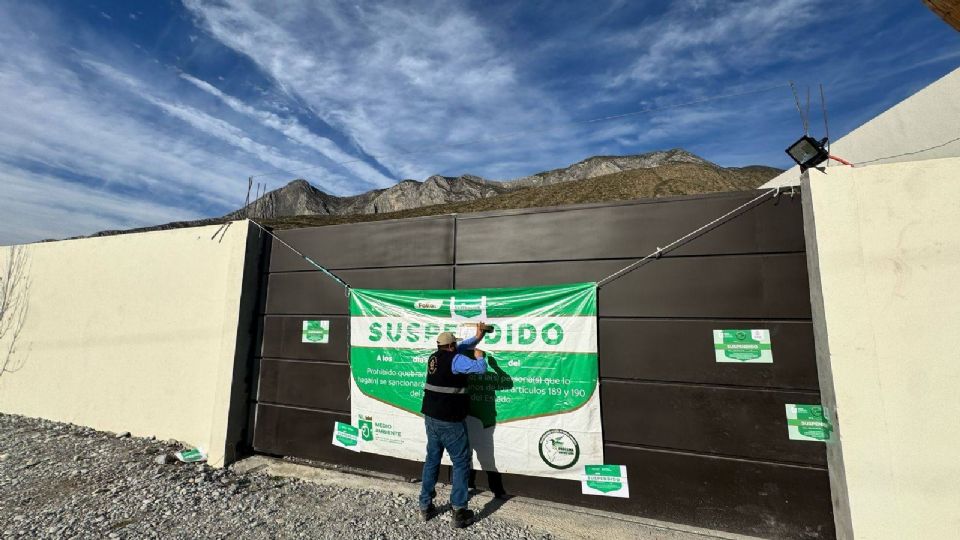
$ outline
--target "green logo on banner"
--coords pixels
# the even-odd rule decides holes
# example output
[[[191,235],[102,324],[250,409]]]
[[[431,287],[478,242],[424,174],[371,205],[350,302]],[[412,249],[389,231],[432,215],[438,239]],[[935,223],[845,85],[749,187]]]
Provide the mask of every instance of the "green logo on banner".
[[[576,464],[580,456],[580,450],[579,445],[574,437],[569,433],[563,430],[557,429],[552,429],[545,432],[541,437],[539,443],[539,453],[542,460],[549,466],[556,469],[567,469]]]
[[[450,299],[450,314],[452,318],[466,318],[470,319],[477,318],[486,318],[487,310],[487,296],[482,296],[479,298],[467,298],[452,296]]]
[[[763,329],[744,330],[740,329],[730,329],[728,330],[713,330],[713,337],[716,362],[725,363],[773,363],[773,358],[769,330]]]
[[[303,321],[302,330],[302,343],[319,343],[324,344],[329,342],[329,320],[313,320],[311,321]]]
[[[361,417],[358,423],[359,429],[363,440],[367,441],[371,441],[374,439],[373,428],[373,422],[371,417]]]
[[[821,441],[828,441],[832,439],[833,427],[825,416],[822,405],[794,404],[785,404],[789,439],[794,440]]]

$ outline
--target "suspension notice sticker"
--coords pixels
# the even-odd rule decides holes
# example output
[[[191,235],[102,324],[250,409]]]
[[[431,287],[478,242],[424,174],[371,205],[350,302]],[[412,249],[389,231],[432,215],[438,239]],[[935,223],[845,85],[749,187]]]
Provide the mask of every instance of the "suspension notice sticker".
[[[814,441],[830,441],[832,437],[833,427],[825,416],[822,405],[802,404],[785,404],[789,439],[793,440]]]
[[[329,320],[304,320],[302,327],[302,343],[316,343],[325,344],[329,342]]]
[[[725,329],[723,330],[713,330],[713,337],[716,363],[773,363],[773,357],[769,329]]]
[[[629,498],[629,488],[626,467],[621,465],[585,465],[581,483],[583,494],[607,496],[625,498]]]
[[[360,452],[360,429],[352,425],[339,422],[335,422],[332,440],[333,445],[345,448],[356,452]]]

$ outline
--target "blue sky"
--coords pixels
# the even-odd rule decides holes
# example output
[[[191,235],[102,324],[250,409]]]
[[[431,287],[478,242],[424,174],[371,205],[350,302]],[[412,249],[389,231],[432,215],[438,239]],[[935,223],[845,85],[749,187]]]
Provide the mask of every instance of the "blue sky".
[[[344,196],[391,185],[401,179],[469,173],[495,179],[507,179],[569,164],[596,154],[630,154],[680,146],[724,166],[759,164],[787,167],[784,149],[802,130],[788,87],[608,121],[583,120],[767,88],[793,80],[803,89],[825,84],[833,136],[842,135],[960,65],[960,36],[917,1],[890,0],[829,2],[817,0],[630,2],[354,2],[216,0],[90,1],[0,1],[0,245],[225,214],[243,204],[249,175],[273,189],[298,176],[329,192]],[[822,130],[818,112],[811,118],[816,135]]]

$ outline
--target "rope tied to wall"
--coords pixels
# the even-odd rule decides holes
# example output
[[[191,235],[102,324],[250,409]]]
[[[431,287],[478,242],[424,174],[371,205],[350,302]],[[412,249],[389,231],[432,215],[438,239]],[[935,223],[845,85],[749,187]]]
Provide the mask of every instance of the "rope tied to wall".
[[[329,270],[314,261],[310,258],[261,225],[255,221],[248,218],[250,222],[284,246],[302,258],[307,262],[335,281],[342,286],[348,295],[351,287],[342,279]]]
[[[728,220],[745,211],[763,199],[772,195],[779,195],[780,187],[770,189],[719,217],[662,247],[658,247],[653,252],[598,281],[596,285],[598,289],[638,268],[650,260],[659,259],[662,255],[679,246],[694,237]]]
[[[678,238],[662,247],[658,246],[654,251],[640,259],[603,278],[597,282],[598,289],[638,268],[651,260],[660,259],[663,255],[680,246],[695,237],[738,215],[754,206],[763,199],[772,196],[778,199],[782,188],[776,187],[766,190],[757,196],[707,223]],[[343,287],[348,295],[351,288],[345,281],[292,246],[272,232],[254,220],[250,219],[251,223],[310,264]],[[794,196],[792,188],[789,195]]]

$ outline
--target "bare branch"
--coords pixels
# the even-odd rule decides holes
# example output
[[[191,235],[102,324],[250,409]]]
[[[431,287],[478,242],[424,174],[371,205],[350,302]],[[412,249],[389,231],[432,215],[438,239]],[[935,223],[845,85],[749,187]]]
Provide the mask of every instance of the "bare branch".
[[[27,320],[30,283],[27,251],[24,246],[12,246],[0,272],[0,347],[0,375],[17,371],[22,368],[26,358],[25,354],[18,354],[18,347],[22,330]]]

